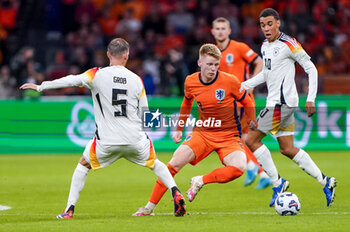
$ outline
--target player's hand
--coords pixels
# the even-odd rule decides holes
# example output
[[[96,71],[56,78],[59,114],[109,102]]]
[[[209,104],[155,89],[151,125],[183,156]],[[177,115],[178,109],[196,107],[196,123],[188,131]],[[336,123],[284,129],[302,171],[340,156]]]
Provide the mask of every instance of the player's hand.
[[[258,126],[258,122],[257,124],[256,120],[251,120],[249,124],[249,128],[252,130],[256,130]]]
[[[253,95],[254,89],[254,88],[247,90],[248,95],[251,97],[252,93]]]
[[[182,135],[182,131],[177,131],[172,135],[172,139],[173,139],[175,143],[177,143],[181,142]]]
[[[316,111],[314,102],[306,102],[305,107],[305,109],[307,113],[308,117],[311,117]]]
[[[37,91],[38,85],[31,83],[26,83],[22,85],[22,87],[21,85],[19,89],[23,90],[26,89],[31,89]]]

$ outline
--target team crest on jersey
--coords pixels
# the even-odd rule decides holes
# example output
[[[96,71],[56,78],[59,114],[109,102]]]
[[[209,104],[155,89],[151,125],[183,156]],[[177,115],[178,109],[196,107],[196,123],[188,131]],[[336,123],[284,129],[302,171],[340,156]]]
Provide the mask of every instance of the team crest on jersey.
[[[277,56],[279,54],[279,50],[280,48],[279,47],[275,47],[273,53],[274,56]]]
[[[216,99],[220,100],[217,102],[220,103],[225,97],[225,90],[223,89],[217,89],[215,92]]]
[[[234,57],[232,53],[230,53],[226,55],[226,61],[228,65],[229,66],[232,62],[233,64],[234,58]]]
[[[192,137],[192,135],[188,135],[185,139],[185,141],[189,141]]]

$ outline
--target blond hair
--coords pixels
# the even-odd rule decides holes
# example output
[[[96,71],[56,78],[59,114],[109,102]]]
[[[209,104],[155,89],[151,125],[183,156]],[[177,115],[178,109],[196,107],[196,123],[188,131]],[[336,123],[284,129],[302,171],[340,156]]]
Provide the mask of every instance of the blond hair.
[[[227,23],[230,28],[230,23],[226,18],[222,17],[219,17],[215,19],[212,23],[212,27],[214,27],[214,24],[217,23]]]
[[[213,44],[207,43],[205,44],[204,44],[200,47],[199,54],[200,57],[203,56],[207,55],[213,57],[218,60],[220,60],[222,56],[221,57],[221,52],[217,46]]]

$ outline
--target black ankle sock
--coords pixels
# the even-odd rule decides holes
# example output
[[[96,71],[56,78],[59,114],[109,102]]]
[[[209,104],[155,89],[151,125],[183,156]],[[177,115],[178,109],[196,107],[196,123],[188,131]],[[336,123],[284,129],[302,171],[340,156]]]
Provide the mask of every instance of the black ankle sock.
[[[175,186],[171,188],[173,198],[175,195],[177,190],[178,191],[180,192],[180,190],[176,187],[178,186]]]
[[[67,212],[71,210],[74,212],[75,205],[74,207],[74,205],[70,205],[70,206],[67,211]]]

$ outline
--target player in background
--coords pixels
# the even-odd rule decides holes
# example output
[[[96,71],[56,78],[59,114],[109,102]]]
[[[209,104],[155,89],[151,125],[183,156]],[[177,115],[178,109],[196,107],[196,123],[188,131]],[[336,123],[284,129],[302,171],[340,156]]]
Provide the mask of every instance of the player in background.
[[[231,30],[229,21],[225,18],[219,17],[212,22],[212,27],[211,32],[215,39],[216,43],[222,54],[222,58],[220,61],[219,70],[232,74],[238,78],[240,82],[242,82],[250,78],[249,71],[250,67],[252,70],[252,76],[257,75],[262,69],[262,58],[250,48],[247,44],[230,39]],[[244,183],[244,187],[252,184],[258,173],[260,177],[259,183],[256,189],[262,189],[272,185],[272,181],[263,170],[257,161],[255,157],[248,147],[245,146],[248,160],[247,166],[246,177]],[[239,103],[240,120],[242,128],[242,141],[245,142],[249,129],[244,109]],[[254,101],[253,92],[251,88],[248,92],[250,97]]]
[[[188,163],[195,165],[208,156],[211,152],[216,151],[224,167],[217,168],[210,173],[203,176],[196,176],[191,179],[191,187],[187,192],[187,196],[190,202],[193,201],[196,195],[203,185],[211,183],[225,183],[233,180],[241,176],[246,169],[247,161],[244,148],[240,138],[241,132],[237,109],[237,102],[240,102],[247,109],[248,119],[252,127],[256,127],[254,103],[250,99],[245,90],[241,88],[241,84],[237,78],[230,74],[218,70],[221,54],[220,50],[213,44],[205,44],[200,47],[198,64],[200,71],[187,76],[185,82],[185,95],[181,106],[178,126],[176,131],[172,137],[176,144],[181,142],[183,128],[190,114],[194,100],[196,101],[199,114],[199,120],[204,121],[210,119],[219,120],[220,124],[211,125],[207,127],[196,125],[192,133],[188,135],[183,143],[176,150],[167,166],[173,176],[179,172]],[[155,207],[163,196],[166,188],[159,178],[155,185],[149,201],[146,206],[139,209],[133,216],[141,216],[152,215]]]
[[[175,216],[183,216],[186,212],[184,198],[177,187],[173,178],[164,163],[158,160],[151,141],[142,129],[142,122],[141,118],[143,110],[148,109],[148,103],[144,87],[141,78],[129,70],[125,66],[129,56],[129,45],[124,39],[116,38],[109,43],[107,54],[111,65],[102,69],[93,68],[80,75],[71,75],[52,81],[46,81],[39,85],[28,83],[21,86],[20,89],[32,89],[39,92],[51,89],[62,88],[74,86],[83,86],[89,88],[92,94],[95,120],[97,129],[95,137],[88,143],[78,164],[73,174],[66,210],[56,218],[69,219],[73,218],[74,208],[85,183],[86,177],[90,169],[98,170],[109,165],[120,158],[124,158],[134,163],[150,168],[162,181],[171,192],[174,200],[175,209],[174,212]]]
[[[322,185],[326,198],[328,206],[333,204],[336,181],[335,177],[328,177],[324,175],[305,151],[294,146],[294,113],[298,106],[298,95],[295,83],[295,62],[298,62],[308,75],[309,82],[307,99],[305,107],[308,117],[311,117],[315,112],[315,106],[314,102],[316,97],[318,77],[317,70],[310,58],[299,43],[294,39],[279,31],[280,23],[280,19],[278,14],[274,9],[268,8],[262,11],[259,18],[261,29],[266,39],[263,43],[261,48],[261,52],[264,64],[262,72],[247,81],[243,82],[242,86],[247,89],[253,88],[261,83],[266,82],[268,90],[268,94],[266,102],[266,108],[261,111],[257,119],[259,123],[257,130],[250,130],[246,142],[263,168],[273,181],[273,195],[269,205],[273,206],[278,195],[286,190],[289,185],[288,181],[280,177],[273,161],[269,149],[260,141],[269,133],[276,137],[282,154],[288,157],[298,164],[300,168],[313,177]]]

